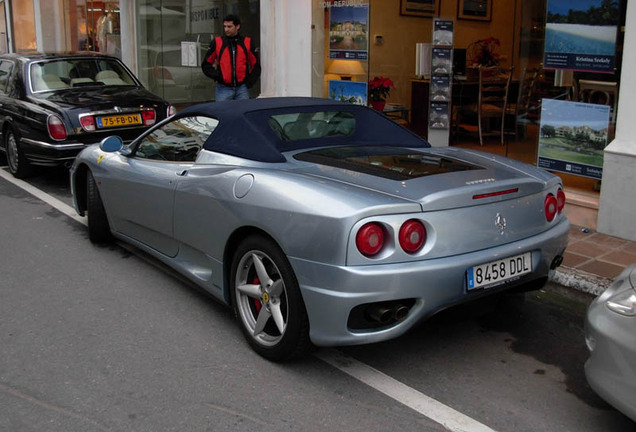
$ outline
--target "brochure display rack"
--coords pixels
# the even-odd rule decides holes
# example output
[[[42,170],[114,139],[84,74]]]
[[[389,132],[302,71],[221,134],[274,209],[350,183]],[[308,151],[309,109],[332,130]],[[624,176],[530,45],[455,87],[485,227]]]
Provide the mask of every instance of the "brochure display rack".
[[[431,55],[431,70],[428,118],[428,134],[429,142],[434,146],[443,146],[448,145],[451,116],[453,58],[453,36],[454,22],[451,20],[435,19],[433,23],[433,31]]]

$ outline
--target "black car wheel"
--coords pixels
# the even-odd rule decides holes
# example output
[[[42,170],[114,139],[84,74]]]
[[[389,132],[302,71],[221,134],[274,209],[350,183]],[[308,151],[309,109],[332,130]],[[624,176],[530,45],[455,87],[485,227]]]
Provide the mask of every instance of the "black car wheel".
[[[20,146],[19,141],[12,129],[8,129],[6,133],[5,144],[6,156],[9,172],[17,178],[26,178],[30,173],[30,166]]]
[[[110,241],[112,237],[107,217],[97,185],[90,170],[87,174],[87,213],[89,238],[91,242],[98,243],[102,243]]]
[[[272,241],[259,235],[250,237],[243,241],[234,253],[231,271],[231,289],[232,303],[244,334],[249,343],[256,352],[266,358],[275,361],[283,361],[301,357],[307,354],[312,346],[309,337],[309,323],[305,307],[296,278],[290,264],[281,249]]]

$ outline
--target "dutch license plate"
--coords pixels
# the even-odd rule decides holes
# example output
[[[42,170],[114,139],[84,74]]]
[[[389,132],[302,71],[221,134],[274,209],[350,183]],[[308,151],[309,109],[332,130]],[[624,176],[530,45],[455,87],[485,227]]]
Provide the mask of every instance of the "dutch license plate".
[[[519,277],[532,271],[532,259],[530,251],[526,253],[472,267],[467,270],[467,278],[468,290],[473,290],[482,287],[497,284],[497,285]]]
[[[97,128],[104,128],[122,126],[135,125],[139,125],[142,123],[140,114],[127,114],[123,115],[117,115],[97,117]]]

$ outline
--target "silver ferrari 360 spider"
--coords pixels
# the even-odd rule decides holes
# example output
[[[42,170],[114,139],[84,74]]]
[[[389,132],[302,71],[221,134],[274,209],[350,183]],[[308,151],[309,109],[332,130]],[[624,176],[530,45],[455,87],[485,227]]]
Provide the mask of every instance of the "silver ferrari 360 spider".
[[[323,99],[307,98],[265,98],[242,101],[215,102],[191,107],[160,123],[126,146],[114,135],[82,151],[72,166],[71,179],[75,208],[80,215],[87,215],[89,239],[99,243],[115,237],[144,250],[175,269],[234,309],[246,338],[255,351],[268,359],[283,360],[305,355],[311,347],[369,343],[397,337],[422,320],[447,307],[506,291],[540,289],[562,260],[570,225],[563,213],[565,198],[560,179],[542,169],[492,154],[455,148],[433,148],[423,139],[370,108]]]

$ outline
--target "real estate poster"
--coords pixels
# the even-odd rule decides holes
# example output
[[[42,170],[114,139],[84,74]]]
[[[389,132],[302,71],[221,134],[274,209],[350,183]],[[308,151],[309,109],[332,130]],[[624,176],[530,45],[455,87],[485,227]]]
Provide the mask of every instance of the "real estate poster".
[[[361,82],[342,80],[329,80],[329,99],[341,101],[353,104],[367,106],[367,82]]]
[[[603,151],[608,143],[610,107],[606,105],[593,104],[549,99],[543,99],[539,137],[538,162],[536,166],[549,170],[598,179],[602,179],[603,157]]]
[[[617,31],[620,17],[618,3],[604,0],[548,0],[545,37],[545,46],[544,69],[560,69],[614,73]]]
[[[356,3],[334,1],[336,2],[324,2],[328,6],[329,16],[329,59],[359,60],[368,61],[368,28],[369,4],[360,2]]]

